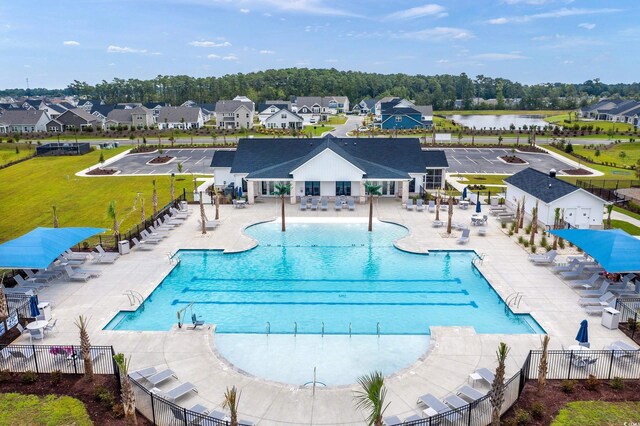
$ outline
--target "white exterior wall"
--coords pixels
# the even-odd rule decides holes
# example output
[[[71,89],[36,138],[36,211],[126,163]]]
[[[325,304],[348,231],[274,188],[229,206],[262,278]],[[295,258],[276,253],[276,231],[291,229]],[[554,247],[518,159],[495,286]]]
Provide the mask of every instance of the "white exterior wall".
[[[336,185],[335,181],[321,181],[320,184],[320,192],[322,196],[335,196],[335,185]]]
[[[264,123],[265,127],[270,128],[282,129],[283,128],[289,128],[289,122],[295,122],[299,128],[302,128],[303,123],[302,119],[294,115],[290,112],[286,110],[281,110],[271,115],[271,116],[266,119]],[[284,114],[285,118],[281,118]]]
[[[227,167],[223,168],[213,168],[214,177],[214,181],[215,185],[221,186],[225,186],[231,182],[235,182],[235,178],[231,173],[231,167]]]
[[[351,196],[357,196],[364,195],[364,191],[362,194],[360,190],[361,185],[361,181],[352,181],[351,184]]]
[[[301,197],[299,196],[304,196],[305,186],[305,182],[303,181],[296,181],[292,187],[292,189],[295,189],[295,192],[293,192],[296,196]]]
[[[326,149],[310,160],[291,172],[295,181],[358,181],[362,180],[363,172],[343,158],[329,149]]]

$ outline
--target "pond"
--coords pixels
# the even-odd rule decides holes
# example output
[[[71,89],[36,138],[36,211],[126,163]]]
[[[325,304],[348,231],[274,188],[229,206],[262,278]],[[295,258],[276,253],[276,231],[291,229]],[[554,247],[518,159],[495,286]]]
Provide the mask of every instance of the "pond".
[[[525,125],[529,127],[533,125],[538,126],[544,126],[550,123],[544,122],[544,116],[531,114],[532,115],[515,114],[501,115],[482,115],[478,114],[474,115],[461,115],[457,114],[455,115],[446,116],[446,118],[452,120],[457,123],[470,128],[483,129],[495,128],[502,129],[509,129],[512,123],[516,128],[520,128]]]

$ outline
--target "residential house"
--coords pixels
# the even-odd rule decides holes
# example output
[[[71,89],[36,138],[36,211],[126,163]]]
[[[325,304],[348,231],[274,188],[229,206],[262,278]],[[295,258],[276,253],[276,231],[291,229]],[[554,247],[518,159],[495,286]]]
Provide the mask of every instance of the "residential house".
[[[139,106],[132,109],[114,109],[110,112],[108,114],[105,121],[105,126],[109,129],[120,126],[124,127],[125,126],[132,129],[139,129],[151,127],[154,125],[153,112],[142,106]]]
[[[555,211],[558,207],[564,214],[564,221],[573,227],[580,228],[601,228],[603,223],[603,216],[605,201],[593,194],[579,187],[557,178],[555,170],[545,173],[531,168],[527,168],[505,179],[506,187],[505,201],[508,206],[515,208],[518,202],[525,199],[525,212],[531,215],[533,209],[538,201],[538,221],[545,226],[553,226],[555,219]]]
[[[163,129],[197,129],[204,126],[204,120],[201,108],[195,107],[180,106],[178,107],[165,107],[161,109],[157,120],[158,128]]]
[[[22,103],[21,108],[29,110],[29,109],[36,110],[44,110],[46,105],[43,99],[27,99]]]
[[[304,125],[304,120],[302,117],[286,108],[278,110],[270,116],[264,121],[264,127],[272,129],[284,129],[301,130]]]
[[[630,110],[625,112],[623,115],[624,119],[623,122],[634,125],[636,127],[640,127],[640,105],[638,105],[638,106]]]
[[[375,114],[375,107],[377,100],[373,98],[367,98],[369,99],[364,99],[358,103],[353,106],[352,111],[354,114],[365,115],[371,114]]]
[[[19,109],[21,110],[6,110],[0,117],[0,133],[10,133],[35,132],[46,131],[46,124],[50,119],[46,112],[47,111],[33,109],[25,110]]]
[[[170,104],[162,102],[151,102],[143,105],[143,106],[152,111],[154,118],[154,122],[157,122],[157,119],[159,115],[160,110],[165,107],[170,106]]]
[[[102,123],[96,116],[92,115],[82,108],[74,108],[63,113],[53,120],[47,123],[47,131],[60,131],[54,129],[63,126],[61,131],[82,130],[88,127],[91,127],[97,129],[102,127]]]
[[[46,111],[50,118],[54,119],[63,113],[67,111],[67,109],[62,106],[58,104],[52,103],[47,103],[42,110]]]
[[[399,197],[406,203],[411,193],[417,193],[426,188],[441,188],[444,183],[444,175],[448,166],[444,152],[435,150],[423,151],[418,138],[336,138],[330,135],[321,139],[301,140],[293,138],[281,139],[247,138],[240,139],[236,151],[215,151],[211,164],[216,182],[234,183],[235,187],[242,187],[250,203],[254,202],[256,196],[272,196],[276,183],[283,182],[291,184],[291,203],[296,203],[302,196],[322,196],[331,198],[342,195],[356,197],[361,203],[365,201],[364,181],[380,185],[383,197]]]
[[[98,118],[99,121],[104,124],[106,122],[108,114],[116,108],[116,104],[106,104],[102,105],[92,106],[91,114]]]
[[[413,129],[428,129],[432,128],[433,121],[433,111],[431,106],[416,106],[409,101],[396,99],[389,102],[381,104],[381,115],[380,128],[388,130]]]
[[[297,97],[292,101],[291,110],[304,118],[306,124],[313,124],[322,121],[326,121],[329,115],[335,115],[349,111],[349,99],[345,96],[310,96],[306,97]]]
[[[264,125],[266,119],[270,117],[275,113],[282,109],[287,109],[290,111],[292,111],[291,101],[277,100],[268,100],[263,103],[258,104],[257,111],[260,124]]]
[[[88,113],[92,113],[91,112],[94,106],[102,105],[104,103],[100,100],[98,100],[92,99],[94,100],[82,100],[78,101],[77,108],[83,109],[83,110]]]
[[[203,116],[205,123],[209,121],[214,118],[215,118],[215,103],[204,103],[199,105],[199,106],[202,110]]]
[[[376,102],[374,107],[375,113],[375,120],[379,122],[381,119],[382,105],[385,104],[389,104],[390,102],[394,102],[399,103],[403,101],[401,98],[393,96],[385,96]],[[409,103],[411,102],[407,101],[405,101]]]
[[[249,129],[253,128],[254,114],[254,102],[245,100],[247,98],[241,97],[245,99],[223,100],[216,102],[215,109],[216,126],[221,129]]]
[[[606,116],[608,112],[617,107],[623,100],[603,99],[598,102],[592,105],[587,106],[583,107],[579,110],[579,117],[584,118],[598,120],[606,120]]]
[[[610,110],[606,114],[606,118],[608,121],[619,122],[626,122],[625,114],[635,109],[640,106],[640,102],[633,100],[629,100],[622,102],[614,108]]]

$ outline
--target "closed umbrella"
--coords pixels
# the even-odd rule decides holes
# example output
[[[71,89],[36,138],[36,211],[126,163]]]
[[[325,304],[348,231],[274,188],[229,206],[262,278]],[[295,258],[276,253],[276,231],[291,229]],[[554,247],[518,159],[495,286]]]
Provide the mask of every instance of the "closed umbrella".
[[[31,317],[35,318],[39,316],[40,312],[38,306],[38,301],[37,296],[31,296],[29,301],[30,311]]]
[[[466,199],[468,194],[467,193],[467,188],[466,185],[463,189],[462,194],[462,199],[464,200]]]
[[[238,198],[242,198],[243,193],[242,190],[242,186],[239,186],[237,190],[237,194]]]
[[[480,196],[481,198],[481,194],[479,191],[476,204],[476,210],[475,208],[476,213],[481,213],[481,203]]]
[[[576,339],[580,344],[584,344],[589,342],[588,334],[588,324],[587,320],[583,320],[580,325],[580,328],[576,337]]]

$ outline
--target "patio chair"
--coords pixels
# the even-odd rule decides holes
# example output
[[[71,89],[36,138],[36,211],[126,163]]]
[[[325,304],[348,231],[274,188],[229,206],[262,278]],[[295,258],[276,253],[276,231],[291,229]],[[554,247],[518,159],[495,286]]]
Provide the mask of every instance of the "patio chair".
[[[29,331],[30,343],[32,343],[33,339],[39,340],[43,340],[44,338],[44,329],[30,329],[32,330],[27,330]]]
[[[584,308],[585,312],[589,315],[597,315],[601,316],[603,314],[605,306],[601,305],[599,306],[585,306]]]
[[[418,199],[416,203],[416,211],[417,211],[421,212],[425,210],[424,202],[422,199]]]
[[[561,271],[559,275],[564,279],[575,279],[579,278],[585,274],[585,264],[579,264],[577,268],[574,270],[562,272]]]
[[[205,321],[203,320],[198,320],[195,313],[193,313],[191,318],[193,325],[193,329],[195,329],[199,326],[203,326],[205,323]]]
[[[606,282],[604,282],[600,287],[600,288],[593,290],[586,290],[582,291],[579,293],[581,297],[600,297],[606,293],[609,290],[610,284]]]
[[[539,265],[553,263],[558,254],[556,250],[552,250],[544,254],[539,255],[533,254],[529,255],[529,260],[535,264],[541,264]]]
[[[463,229],[460,237],[457,241],[458,244],[465,244],[469,241],[470,237],[470,230],[468,229]]]
[[[70,260],[82,260],[86,261],[88,258],[88,253],[84,253],[74,252],[70,249],[69,249],[65,251],[64,256],[66,258]]]
[[[490,213],[496,215],[507,211],[507,208],[504,206],[490,206],[489,209]]]
[[[143,240],[143,241],[138,240],[135,236],[134,238],[133,236],[132,241],[134,244],[134,248],[136,248],[140,250],[153,250],[153,246],[150,245],[146,243],[147,242]]]
[[[578,300],[578,304],[581,306],[599,306],[606,307],[610,305],[611,301],[617,297],[612,293],[607,291],[605,294],[597,298],[595,297],[584,297]]]
[[[88,281],[91,277],[89,274],[81,273],[76,272],[72,270],[71,266],[65,266],[65,270],[70,280],[75,281],[84,281],[84,282]]]
[[[434,200],[429,200],[428,203],[428,211],[430,212],[434,212],[436,211],[436,207],[435,202]]]
[[[170,406],[171,411],[175,419],[179,421],[181,425],[182,424],[193,425],[199,424],[201,419],[196,416],[199,415],[205,415],[209,413],[208,409],[200,404],[197,404],[188,409],[189,413],[187,413],[185,417],[185,411],[180,407],[173,405]],[[195,413],[195,415],[190,413]]]
[[[617,282],[613,281],[607,279],[606,282],[607,281],[614,285],[626,286],[630,281],[636,277],[636,275],[632,273],[629,273],[622,277],[621,281]]]
[[[11,349],[7,348],[12,357],[22,361],[22,362],[26,362],[33,357],[34,357],[35,353],[33,349],[28,347],[27,348],[21,349],[15,349],[11,348]]]
[[[23,269],[27,277],[24,281],[31,283],[45,283],[51,281],[56,277],[52,270],[51,273],[42,273],[39,275],[35,273],[29,269]]]
[[[355,211],[355,203],[353,198],[349,198],[348,201],[348,209],[351,211]]]
[[[320,202],[321,206],[321,210],[323,211],[327,211],[328,209],[328,201],[327,197],[321,197],[321,201]]]
[[[187,382],[179,385],[167,391],[163,391],[155,387],[151,389],[151,392],[160,396],[173,402],[174,401],[182,397],[192,391],[197,392],[197,388],[191,382]]]
[[[42,283],[37,283],[32,281],[30,282],[25,281],[23,277],[20,275],[16,275],[15,274],[14,279],[16,281],[17,287],[27,289],[34,288],[39,290],[46,286]]]
[[[593,273],[592,276],[587,279],[575,281],[569,284],[570,286],[575,288],[578,287],[583,287],[588,288],[593,287],[598,280],[604,277],[598,273]]]
[[[465,407],[468,403],[468,402],[456,395],[453,394],[446,397],[445,397],[443,401],[453,409]]]
[[[306,197],[301,197],[300,206],[300,210],[303,211],[307,210],[307,204]]]
[[[386,426],[401,426],[403,423],[402,419],[401,421],[397,416],[389,416],[383,418],[383,425]]]
[[[458,389],[456,394],[465,398],[470,402],[473,402],[485,396],[485,393],[478,390],[467,385],[463,385],[462,387]]]
[[[414,206],[413,203],[413,199],[409,198],[406,203],[406,209],[409,210],[413,210]]]
[[[152,235],[155,235],[165,238],[169,236],[169,231],[165,229],[159,229],[152,225],[151,224],[148,228],[148,229]]]
[[[637,352],[639,349],[632,346],[622,341],[615,341],[609,346],[611,347],[612,346],[620,350],[633,352],[634,353],[639,353]]]
[[[570,271],[574,269],[579,263],[578,259],[572,259],[568,261],[568,262],[554,266],[551,270],[556,273],[559,272]]]
[[[184,221],[185,220],[174,218],[172,218],[169,214],[165,214],[163,217],[163,224],[170,226],[177,226],[183,223]]]
[[[151,376],[149,376],[145,379],[148,381],[153,385],[156,386],[168,379],[173,377],[173,378],[177,379],[177,377],[175,373],[170,369],[165,369]]]
[[[487,229],[485,227],[482,227],[478,228],[478,235],[482,236],[486,236],[487,232]]]
[[[311,210],[316,211],[318,207],[318,202],[319,202],[318,198],[312,198],[311,205]]]
[[[137,381],[143,379],[145,379],[157,373],[157,371],[155,367],[150,367],[138,370],[129,373],[129,377]]]
[[[97,245],[96,248],[97,252],[97,256],[94,258],[94,262],[99,263],[114,263],[120,255],[116,253],[109,253],[104,250],[101,246],[102,245]]]
[[[185,220],[188,218],[188,214],[184,212],[180,212],[180,211],[174,208],[170,208],[170,213],[172,218],[173,217]]]
[[[57,319],[54,319],[51,321],[45,326],[44,331],[46,333],[50,333],[55,331],[55,328],[57,324]]]
[[[426,406],[435,412],[434,414],[440,414],[445,413],[451,411],[451,408],[447,405],[431,394],[426,394],[418,397],[417,404],[419,405],[421,404]],[[455,421],[455,419],[460,417],[460,414],[456,413],[451,413],[447,418],[452,421]],[[422,412],[426,415],[429,415],[425,412]]]
[[[342,209],[342,203],[340,199],[336,199],[335,202],[334,207],[335,211],[341,211]]]
[[[448,209],[448,202],[445,202],[443,199],[440,206],[440,210],[443,211],[447,211]]]
[[[141,233],[142,239],[143,237],[145,241],[152,243],[158,243],[160,242],[162,238],[159,238],[161,237],[151,235],[147,230],[142,230]]]
[[[29,334],[29,330],[25,329],[19,322],[16,326],[21,335],[27,335]]]
[[[95,269],[75,268],[74,270],[72,266],[72,270],[76,273],[81,274],[87,274],[91,277],[97,277],[101,276],[102,272],[102,271]]]
[[[474,371],[486,382],[490,385],[492,384],[495,378],[495,374],[491,371],[486,368],[480,368]]]
[[[439,220],[434,220],[432,223],[432,227],[437,228],[442,227],[444,224],[444,222]]]
[[[164,222],[161,218],[157,218],[154,224],[157,228],[162,229],[171,230],[175,229],[178,225],[178,223],[172,223],[165,221]]]
[[[423,419],[421,416],[414,414],[410,416],[406,418],[405,417],[404,423],[408,423],[423,420]]]

